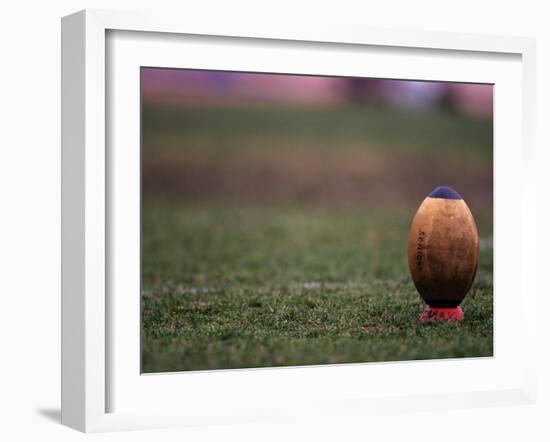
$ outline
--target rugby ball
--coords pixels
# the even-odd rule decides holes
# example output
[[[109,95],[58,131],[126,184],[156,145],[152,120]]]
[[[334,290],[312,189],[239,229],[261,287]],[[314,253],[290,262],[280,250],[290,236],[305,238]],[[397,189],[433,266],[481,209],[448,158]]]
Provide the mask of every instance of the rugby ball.
[[[466,203],[456,191],[449,187],[441,186],[432,191],[424,200],[416,212],[411,225],[408,243],[408,260],[410,272],[414,283],[421,296],[429,306],[437,308],[449,308],[456,307],[463,301],[473,282],[476,274],[479,255],[479,236],[474,218]]]

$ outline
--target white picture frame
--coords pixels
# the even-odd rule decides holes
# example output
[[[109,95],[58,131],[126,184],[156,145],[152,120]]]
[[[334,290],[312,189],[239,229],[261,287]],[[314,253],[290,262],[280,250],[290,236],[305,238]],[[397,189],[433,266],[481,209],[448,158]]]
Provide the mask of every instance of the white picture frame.
[[[530,265],[530,257],[536,256],[534,170],[535,45],[533,39],[442,33],[309,26],[297,29],[283,23],[272,29],[252,23],[245,27],[184,18],[87,9],[62,19],[62,424],[87,432],[255,421],[319,416],[368,414],[375,410],[395,411],[532,403],[536,392],[534,357],[536,324],[525,316],[528,306],[536,304],[535,266]],[[175,48],[162,50],[162,39],[167,36],[174,45],[186,38],[214,38],[227,47],[239,47],[245,52],[233,58],[261,71],[274,69],[246,59],[246,49],[241,43],[281,45],[291,50],[312,51],[322,47],[327,57],[337,56],[339,50],[373,50],[382,56],[389,51],[429,51],[432,72],[437,72],[437,59],[466,59],[455,80],[468,80],[468,63],[510,59],[509,70],[487,66],[486,78],[489,83],[498,70],[504,88],[494,94],[511,105],[499,115],[500,106],[495,106],[495,257],[502,280],[495,279],[496,294],[501,297],[495,308],[495,335],[502,338],[500,349],[495,343],[495,357],[484,360],[460,360],[386,364],[353,364],[319,367],[223,371],[169,375],[142,376],[135,369],[135,353],[122,353],[116,343],[136,336],[135,316],[119,333],[117,311],[132,305],[112,303],[113,267],[117,252],[130,255],[131,251],[112,247],[120,232],[113,217],[119,200],[116,196],[117,164],[109,145],[135,129],[135,120],[117,118],[118,107],[112,106],[109,81],[117,81],[117,71],[109,70],[115,56],[135,67],[140,63],[135,47],[154,40],[159,44],[148,50],[157,54],[159,63],[168,63]],[[464,373],[464,378],[451,389],[438,387],[418,389],[407,380],[430,376],[440,380],[453,373]],[[366,372],[381,379],[380,389],[357,388],[357,382]],[[516,327],[522,330],[505,342],[507,326],[515,308]],[[501,250],[499,239],[511,229],[517,241]],[[390,371],[396,379],[394,391],[386,390],[383,379]],[[522,186],[504,176],[511,168],[521,175]],[[110,47],[109,36],[122,35],[122,46]],[[292,385],[292,395],[276,395],[282,385]],[[270,401],[260,401],[262,389],[269,392]],[[125,128],[107,131],[106,122]],[[433,78],[452,79],[443,70]],[[198,59],[193,67],[203,67],[207,61]],[[215,66],[231,69],[227,62]],[[134,300],[139,311],[139,291]],[[507,375],[493,376],[496,369]],[[421,62],[415,69],[427,69]],[[380,77],[392,75],[380,70]],[[116,389],[117,405],[112,399]],[[323,389],[315,388],[324,381]]]

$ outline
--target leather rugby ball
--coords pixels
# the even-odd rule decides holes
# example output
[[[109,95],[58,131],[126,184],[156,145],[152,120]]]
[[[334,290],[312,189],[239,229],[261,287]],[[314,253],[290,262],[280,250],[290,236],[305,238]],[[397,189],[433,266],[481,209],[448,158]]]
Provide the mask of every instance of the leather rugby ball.
[[[476,274],[479,255],[479,238],[476,223],[470,210],[460,195],[451,188],[442,186],[437,188],[426,197],[416,212],[411,225],[408,243],[408,260],[410,272],[414,283],[421,296],[429,306],[437,308],[455,308],[463,301],[473,282]]]

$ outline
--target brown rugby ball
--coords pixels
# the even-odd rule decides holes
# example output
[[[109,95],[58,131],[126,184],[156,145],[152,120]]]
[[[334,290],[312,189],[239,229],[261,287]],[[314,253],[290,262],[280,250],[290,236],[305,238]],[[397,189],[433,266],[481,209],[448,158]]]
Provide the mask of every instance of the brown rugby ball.
[[[415,215],[411,225],[408,243],[408,263],[413,282],[424,301],[432,307],[456,307],[462,302],[470,288],[476,275],[479,253],[479,236],[473,215],[460,195],[451,188],[442,186],[437,188],[425,198]]]

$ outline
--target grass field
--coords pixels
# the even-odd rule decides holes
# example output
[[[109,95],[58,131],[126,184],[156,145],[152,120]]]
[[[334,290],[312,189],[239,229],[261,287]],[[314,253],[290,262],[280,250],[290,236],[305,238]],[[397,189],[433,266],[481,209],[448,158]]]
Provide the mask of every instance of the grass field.
[[[151,372],[487,356],[493,353],[492,212],[491,138],[491,124],[443,114],[399,114],[370,110],[360,120],[355,112],[314,115],[302,111],[289,117],[288,112],[238,112],[207,109],[189,111],[167,107],[144,109],[142,245],[142,371]],[[408,230],[414,212],[433,184],[451,184],[470,193],[482,243],[477,278],[463,305],[465,319],[462,323],[423,325],[417,320],[423,306],[408,273],[406,251]],[[418,157],[432,159],[432,167],[406,172]],[[339,123],[336,135],[325,128],[336,118]],[[400,131],[387,130],[388,121],[399,122]],[[438,148],[448,136],[452,141],[446,151]],[[338,156],[329,148],[338,142]],[[395,167],[402,171],[393,179]]]

